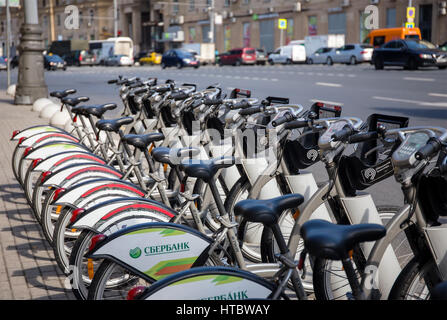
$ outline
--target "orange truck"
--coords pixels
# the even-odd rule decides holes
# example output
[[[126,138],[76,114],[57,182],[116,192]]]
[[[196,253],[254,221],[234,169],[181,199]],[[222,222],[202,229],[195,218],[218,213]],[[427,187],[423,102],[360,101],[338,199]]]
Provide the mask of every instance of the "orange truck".
[[[376,47],[380,47],[385,43],[392,40],[397,39],[416,39],[421,40],[421,33],[419,28],[407,28],[401,27],[403,28],[390,28],[376,29],[371,31],[362,43],[373,45],[372,46]]]

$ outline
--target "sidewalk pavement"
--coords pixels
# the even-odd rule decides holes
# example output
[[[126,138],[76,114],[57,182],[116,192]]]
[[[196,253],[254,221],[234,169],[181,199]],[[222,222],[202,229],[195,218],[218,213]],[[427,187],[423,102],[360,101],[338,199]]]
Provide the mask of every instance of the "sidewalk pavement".
[[[31,106],[13,105],[13,97],[6,95],[5,91],[0,91],[0,148],[3,156],[0,161],[1,166],[0,177],[0,299],[42,299],[46,300],[51,299],[65,300],[75,298],[71,291],[64,288],[65,275],[58,268],[51,245],[47,241],[44,236],[40,225],[34,218],[32,211],[25,198],[22,188],[15,178],[11,168],[11,160],[14,148],[17,142],[10,141],[11,135],[14,130],[21,130],[33,125],[48,124],[48,120],[40,118],[36,112],[31,111]]]

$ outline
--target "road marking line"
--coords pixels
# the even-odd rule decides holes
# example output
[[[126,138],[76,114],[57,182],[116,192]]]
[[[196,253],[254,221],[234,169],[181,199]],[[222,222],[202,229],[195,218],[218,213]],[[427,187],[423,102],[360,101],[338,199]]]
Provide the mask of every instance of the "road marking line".
[[[342,85],[341,84],[333,83],[317,82],[314,84],[322,86],[337,87],[342,87]]]
[[[331,101],[327,101],[319,99],[312,99],[308,101],[313,102],[320,102],[332,105],[342,106],[344,105],[343,103]]]
[[[447,94],[437,93],[430,93],[427,95],[437,97],[443,97],[447,98]]]
[[[432,78],[423,78],[407,77],[402,78],[405,80],[412,81],[420,81],[433,82],[436,80]]]
[[[434,107],[447,108],[447,102],[429,102],[413,100],[394,98],[386,97],[374,96],[373,95],[372,99],[388,101],[405,103],[414,104],[422,106],[429,106]]]

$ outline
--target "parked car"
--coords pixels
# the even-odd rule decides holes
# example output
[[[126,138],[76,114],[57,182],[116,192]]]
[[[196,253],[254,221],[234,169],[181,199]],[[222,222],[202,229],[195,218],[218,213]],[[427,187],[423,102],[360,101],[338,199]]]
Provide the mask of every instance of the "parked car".
[[[62,57],[67,63],[67,65],[72,66],[70,65],[79,66],[86,66],[84,65],[92,66],[96,64],[96,59],[95,55],[92,51],[88,50],[75,50],[67,54],[62,56]]]
[[[151,53],[147,53],[146,55],[142,57],[138,60],[141,65],[148,64],[152,65],[161,63],[162,55],[158,53],[154,52],[149,52]]]
[[[199,68],[200,63],[193,54],[187,51],[178,49],[169,50],[163,54],[161,62],[161,67],[163,68],[175,66],[180,69],[184,67],[190,67]]]
[[[253,48],[235,48],[219,56],[219,66],[228,65],[239,66],[243,64],[252,64],[252,65],[256,63],[256,50]]]
[[[112,55],[105,59],[105,60],[104,64],[107,66],[129,66],[133,64],[133,59],[125,55]]]
[[[0,56],[0,70],[6,70],[7,68],[7,63],[4,57]]]
[[[267,61],[267,56],[266,52],[262,49],[256,49],[256,64],[259,65],[265,65]]]
[[[367,62],[371,62],[372,54],[374,50],[372,46],[368,44],[348,44],[341,47],[331,51],[327,59],[327,64],[331,65],[334,63],[342,63],[354,65],[358,63]]]
[[[402,66],[406,69],[414,70],[420,67],[436,66],[440,69],[444,69],[447,68],[447,52],[441,51],[429,42],[422,40],[403,40],[399,39],[388,42],[381,47],[374,50],[372,60],[372,64],[374,64],[376,70],[380,70],[387,66]]]
[[[44,68],[48,70],[54,70],[61,69],[65,71],[66,69],[66,62],[59,56],[55,54],[50,54],[52,55],[45,55],[44,58]]]
[[[328,62],[328,58],[331,54],[335,48],[323,47],[317,50],[307,58],[307,63],[310,64],[325,64]]]
[[[268,56],[268,61],[272,66],[276,63],[287,64],[298,63],[302,63],[306,62],[306,53],[305,48],[303,44],[294,44],[280,47]]]

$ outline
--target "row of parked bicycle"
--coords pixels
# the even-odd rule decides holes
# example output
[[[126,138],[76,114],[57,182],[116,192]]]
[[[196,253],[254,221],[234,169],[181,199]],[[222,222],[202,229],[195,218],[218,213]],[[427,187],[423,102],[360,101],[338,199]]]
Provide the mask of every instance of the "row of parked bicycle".
[[[89,97],[73,97],[74,88],[51,93],[71,115],[72,124],[64,129],[45,125],[14,131],[12,138],[17,144],[12,157],[12,168],[30,206],[54,252],[57,263],[66,276],[77,299],[307,299],[312,293],[318,299],[447,299],[446,229],[438,218],[447,214],[445,189],[447,185],[447,128],[427,126],[410,127],[408,118],[373,113],[366,121],[352,116],[343,116],[341,107],[316,102],[308,110],[281,97],[253,98],[248,90],[235,89],[228,95],[216,84],[200,90],[193,84],[179,84],[171,80],[161,83],[155,79],[119,78],[108,82],[117,85],[124,107],[121,118],[103,119],[106,112],[117,108],[117,104],[85,105]],[[393,175],[402,188],[405,200],[401,208],[389,206],[376,207],[371,196],[363,190]],[[317,183],[312,173],[304,170],[321,162],[327,172],[327,180]]]

